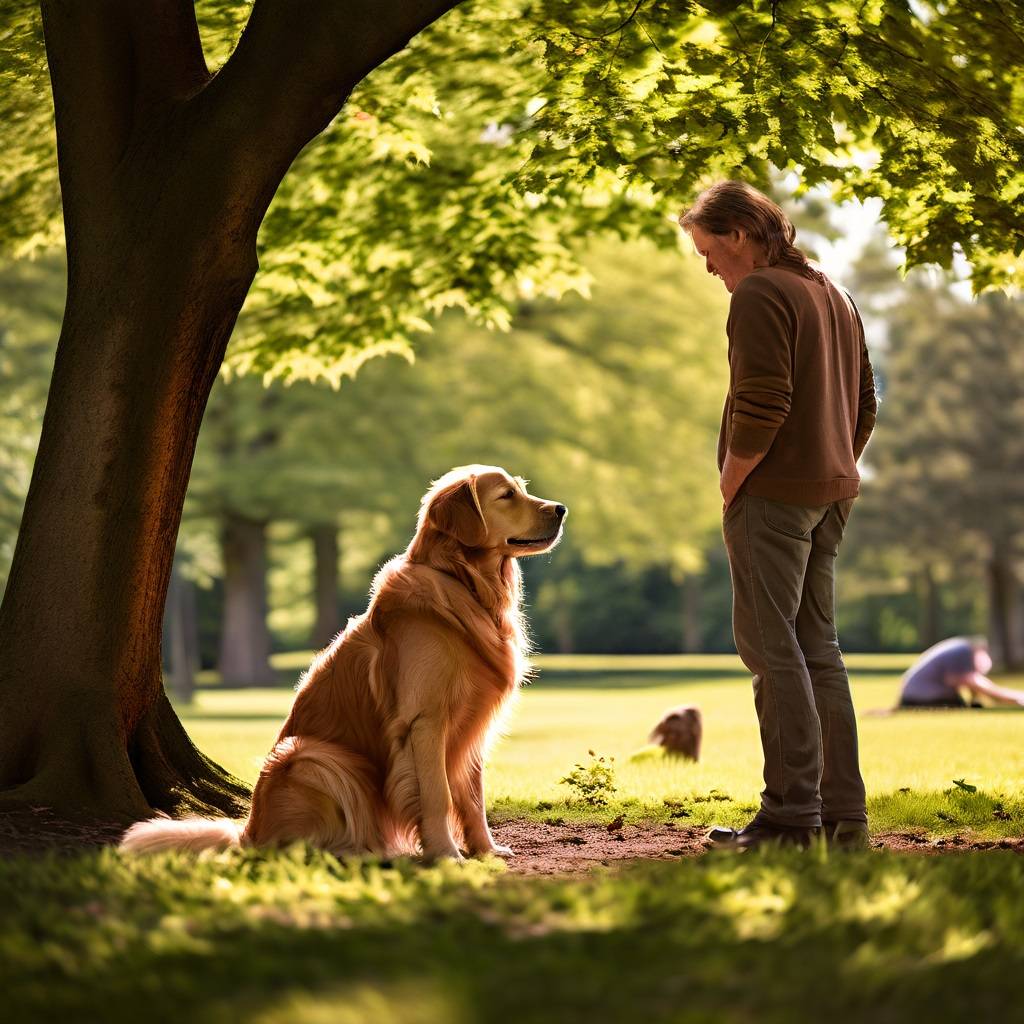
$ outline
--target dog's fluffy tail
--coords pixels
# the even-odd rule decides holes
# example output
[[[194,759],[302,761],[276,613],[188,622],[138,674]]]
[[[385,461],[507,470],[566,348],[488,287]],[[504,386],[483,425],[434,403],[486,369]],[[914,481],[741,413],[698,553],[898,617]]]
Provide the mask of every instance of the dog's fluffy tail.
[[[372,764],[367,758],[338,744],[312,738],[291,736],[279,741],[267,759],[254,798],[252,810],[243,840],[259,845],[303,839],[334,852],[354,852],[390,853],[394,846],[390,817],[381,796],[379,782]]]
[[[129,828],[122,839],[120,849],[126,852],[144,854],[173,850],[196,852],[209,849],[225,849],[240,845],[240,835],[244,823],[225,819],[187,818],[179,821],[166,818],[154,818],[137,823]]]

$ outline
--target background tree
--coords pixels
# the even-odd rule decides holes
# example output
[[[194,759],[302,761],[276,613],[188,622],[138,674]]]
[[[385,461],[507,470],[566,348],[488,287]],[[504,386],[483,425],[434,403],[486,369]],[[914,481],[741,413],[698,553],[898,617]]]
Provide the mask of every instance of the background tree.
[[[45,259],[10,261],[0,264],[0,586],[6,582],[35,453],[54,353],[54,336],[59,327],[65,275],[62,258],[52,254]]]
[[[1020,588],[1019,568],[1024,537],[1024,483],[1013,469],[1024,463],[1024,353],[1019,342],[1024,326],[1022,303],[989,293],[972,303],[952,291],[945,279],[914,275],[903,302],[891,311],[889,347],[885,357],[885,400],[881,407],[878,436],[870,451],[871,476],[865,487],[864,530],[878,543],[910,552],[917,567],[929,632],[938,616],[938,584],[941,577],[982,569],[987,580],[990,635],[996,657],[1005,667],[1015,667],[1024,656],[1014,616]]]
[[[269,662],[271,639],[268,621],[267,580],[271,523],[290,523],[313,548],[311,583],[317,611],[310,640],[315,648],[325,646],[341,627],[339,605],[340,538],[343,516],[395,513],[397,482],[408,483],[410,468],[417,487],[425,486],[407,459],[420,426],[410,422],[404,435],[395,430],[395,420],[384,415],[384,390],[361,381],[339,391],[302,381],[286,387],[275,381],[266,387],[249,377],[217,382],[199,440],[184,515],[195,524],[203,524],[220,547],[223,585],[218,669],[222,678],[238,685],[266,685],[276,680]],[[416,492],[409,494],[406,509],[415,508]]]

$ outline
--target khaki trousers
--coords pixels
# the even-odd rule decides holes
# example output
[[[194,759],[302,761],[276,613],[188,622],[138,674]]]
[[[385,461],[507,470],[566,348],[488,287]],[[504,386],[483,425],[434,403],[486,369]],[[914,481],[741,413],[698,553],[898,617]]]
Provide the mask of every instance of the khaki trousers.
[[[753,675],[754,696],[764,756],[764,787],[756,820],[781,825],[817,827],[823,819],[866,822],[865,791],[860,772],[856,721],[848,680],[836,634],[834,604],[834,564],[853,502],[852,498],[817,507],[793,505],[741,494],[724,514],[723,529],[733,585],[733,627],[735,643],[743,663]]]

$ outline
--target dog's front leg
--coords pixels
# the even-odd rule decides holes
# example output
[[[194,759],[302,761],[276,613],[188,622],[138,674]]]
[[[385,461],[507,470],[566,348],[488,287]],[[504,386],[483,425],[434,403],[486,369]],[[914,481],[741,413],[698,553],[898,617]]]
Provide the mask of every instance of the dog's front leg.
[[[474,757],[469,763],[459,779],[453,780],[452,787],[456,808],[462,823],[467,849],[470,854],[476,856],[491,855],[510,858],[513,854],[512,848],[496,843],[490,831],[486,816],[482,762]]]
[[[462,861],[462,856],[451,834],[449,819],[453,804],[445,766],[445,740],[443,726],[439,718],[420,715],[414,720],[409,734],[417,777],[420,801],[420,832],[424,858],[430,860],[446,858]]]

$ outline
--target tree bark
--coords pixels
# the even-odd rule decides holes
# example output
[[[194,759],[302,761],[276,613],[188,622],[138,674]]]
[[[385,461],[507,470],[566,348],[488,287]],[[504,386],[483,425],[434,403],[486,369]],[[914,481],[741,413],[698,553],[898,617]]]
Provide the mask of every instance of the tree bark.
[[[267,556],[266,523],[250,520],[236,514],[227,514],[221,532],[224,579],[224,607],[218,670],[223,680],[232,685],[257,686],[271,685],[275,679],[269,660],[271,644],[267,620],[267,599],[266,588]]]
[[[59,167],[68,255],[68,295],[37,457],[0,617],[0,807],[47,806],[68,815],[132,821],[159,810],[242,813],[248,789],[194,749],[165,697],[161,675],[161,625],[180,516],[201,419],[233,325],[256,270],[256,232],[275,190],[298,151],[331,121],[355,83],[455,3],[411,0],[365,3],[331,0],[257,1],[240,45],[215,79],[207,72],[191,0],[42,0],[43,26],[54,99]]]
[[[341,619],[339,606],[340,572],[339,563],[340,557],[339,526],[335,523],[323,523],[315,526],[310,530],[314,553],[314,588],[316,612],[316,619],[311,639],[313,648],[318,650],[330,644],[341,628]]]

